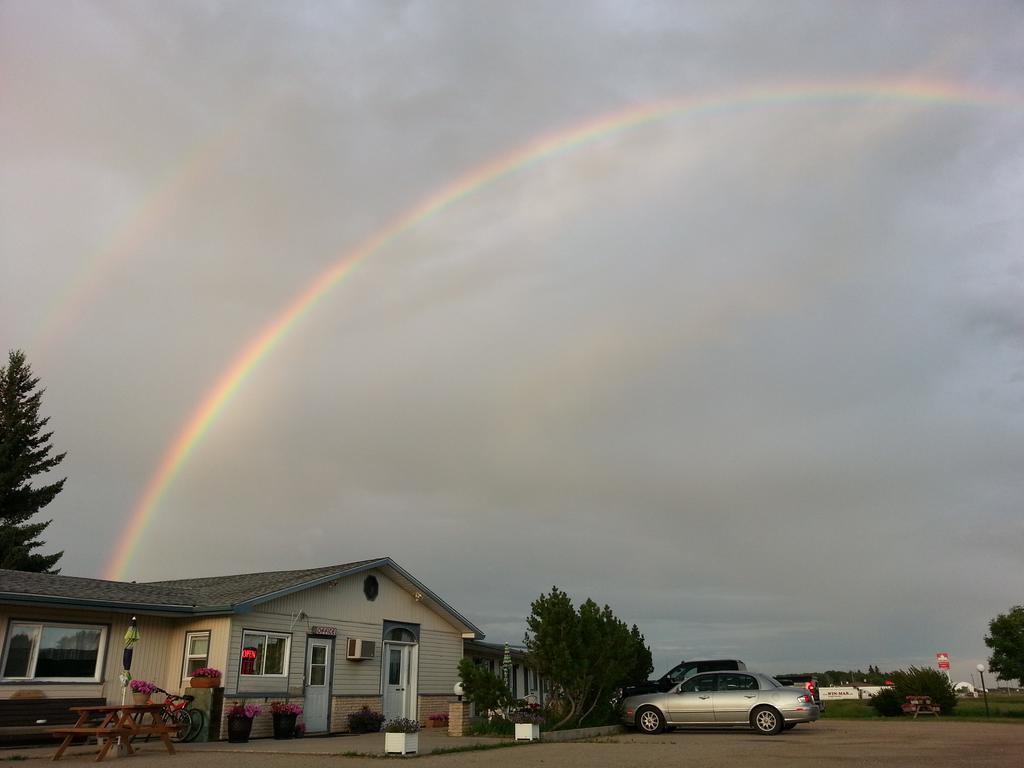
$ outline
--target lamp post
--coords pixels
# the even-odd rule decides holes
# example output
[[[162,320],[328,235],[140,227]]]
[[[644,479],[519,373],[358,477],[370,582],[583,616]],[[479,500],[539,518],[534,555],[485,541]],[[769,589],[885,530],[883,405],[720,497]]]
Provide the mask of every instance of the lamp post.
[[[981,685],[985,702],[986,717],[989,717],[989,706],[987,696],[987,691],[984,680],[984,665],[979,663],[976,667],[980,675]]]

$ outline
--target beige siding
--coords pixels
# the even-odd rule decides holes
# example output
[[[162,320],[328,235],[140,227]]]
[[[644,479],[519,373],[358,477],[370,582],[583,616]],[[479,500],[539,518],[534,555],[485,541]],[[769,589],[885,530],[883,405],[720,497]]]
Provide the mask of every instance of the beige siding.
[[[164,676],[168,683],[165,689],[181,693],[188,684],[188,680],[183,678],[184,666],[185,641],[187,633],[208,631],[210,635],[208,666],[224,671],[226,666],[231,629],[231,616],[218,616],[176,621],[171,640],[171,651],[167,656]]]
[[[379,582],[379,593],[374,601],[368,601],[362,591],[366,572],[341,579],[332,586],[325,585],[274,600],[254,608],[251,613],[233,617],[231,633],[231,655],[226,664],[225,685],[228,695],[258,697],[272,695],[302,696],[307,637],[314,626],[331,626],[337,629],[333,670],[332,695],[378,697],[381,690],[381,649],[383,624],[385,620],[418,624],[421,628],[418,661],[418,691],[420,695],[449,694],[457,678],[457,666],[462,654],[462,629],[420,601],[381,571],[373,571]],[[290,662],[287,679],[239,676],[242,629],[280,633],[290,635]],[[352,662],[346,658],[346,640],[350,637],[371,640],[376,644],[374,659]]]
[[[418,696],[439,695],[453,695],[453,685],[458,681],[457,666],[463,654],[463,643],[460,635],[421,630],[419,657],[419,673]]]
[[[253,613],[285,614],[292,617],[303,611],[311,617],[330,617],[343,618],[348,621],[378,625],[385,619],[419,624],[423,629],[462,633],[448,618],[433,610],[425,604],[415,601],[414,596],[379,570],[358,574],[336,581],[333,586],[325,585],[286,596],[255,607]],[[367,600],[363,592],[364,578],[371,573],[378,578],[379,590],[378,597],[373,601]]]
[[[132,614],[55,608],[38,608],[3,605],[0,609],[0,649],[6,645],[6,634],[11,619],[31,621],[53,621],[107,626],[102,679],[100,683],[39,683],[0,683],[0,698],[12,698],[26,696],[42,696],[56,698],[103,697],[112,702],[120,702],[122,693],[119,677],[122,667],[123,638]],[[174,690],[180,681],[167,677],[168,659],[176,654],[180,664],[181,648],[174,645],[175,619],[159,617],[138,616],[138,624],[141,637],[135,648],[132,665],[132,677],[150,680],[167,689]]]

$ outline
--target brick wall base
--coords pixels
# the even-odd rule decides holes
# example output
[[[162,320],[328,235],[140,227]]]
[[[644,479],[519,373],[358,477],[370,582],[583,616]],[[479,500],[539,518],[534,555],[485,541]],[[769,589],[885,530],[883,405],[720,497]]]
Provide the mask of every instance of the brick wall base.
[[[350,697],[336,697],[331,699],[331,708],[330,729],[332,733],[345,733],[350,732],[347,715],[359,711],[364,705],[377,712],[382,712],[382,696]]]
[[[432,722],[429,717],[434,714],[449,714],[449,704],[453,699],[452,695],[427,694],[418,697],[417,713],[419,722],[425,727],[432,727]]]
[[[459,703],[458,701],[449,703],[449,726],[448,733],[452,736],[463,736],[467,734],[470,723],[470,704],[464,701]]]

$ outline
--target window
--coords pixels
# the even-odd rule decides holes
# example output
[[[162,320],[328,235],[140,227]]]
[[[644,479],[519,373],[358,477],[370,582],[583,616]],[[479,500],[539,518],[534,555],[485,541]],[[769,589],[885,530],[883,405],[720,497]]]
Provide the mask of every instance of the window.
[[[105,648],[106,628],[102,626],[46,623],[12,622],[9,627],[4,652],[3,679],[37,679],[63,681],[100,681]]]
[[[244,631],[242,638],[240,675],[271,676],[287,676],[288,655],[291,636],[262,632]]]
[[[210,634],[207,630],[206,632],[191,632],[186,635],[184,658],[183,679],[192,677],[196,669],[208,666]]]
[[[750,675],[736,674],[730,674],[718,673],[717,690],[722,691],[745,690],[758,690],[759,687],[756,679]]]
[[[707,692],[715,690],[715,674],[705,674],[687,680],[680,688],[680,693],[686,693]]]
[[[386,634],[385,640],[399,642],[412,643],[416,641],[416,638],[413,632],[407,629],[399,627],[390,629]]]

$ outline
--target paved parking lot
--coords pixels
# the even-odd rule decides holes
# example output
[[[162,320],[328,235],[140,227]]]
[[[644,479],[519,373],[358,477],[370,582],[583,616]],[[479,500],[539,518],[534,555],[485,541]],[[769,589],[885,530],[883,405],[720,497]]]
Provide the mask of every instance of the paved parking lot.
[[[516,745],[500,749],[441,755],[424,755],[415,759],[414,765],[462,768],[522,768],[528,766],[593,768],[663,768],[680,764],[690,768],[736,768],[743,765],[770,768],[881,766],[944,768],[1009,768],[1024,765],[1024,723],[969,723],[930,719],[925,721],[824,721],[773,737],[761,737],[745,731],[676,732],[650,738],[630,733],[587,742]],[[113,763],[148,768],[381,768],[379,758],[342,756],[356,744],[351,738],[303,739],[293,742],[255,741],[238,751],[227,751],[228,744],[183,746],[173,758],[155,744],[142,745],[143,752],[132,758],[114,758]],[[30,758],[49,759],[53,749],[5,751],[0,760],[17,753]],[[61,762],[80,766],[92,762],[93,754],[76,754]],[[374,735],[379,740],[382,751],[383,735]],[[359,745],[375,749],[369,741]],[[282,751],[290,744],[295,750]]]

